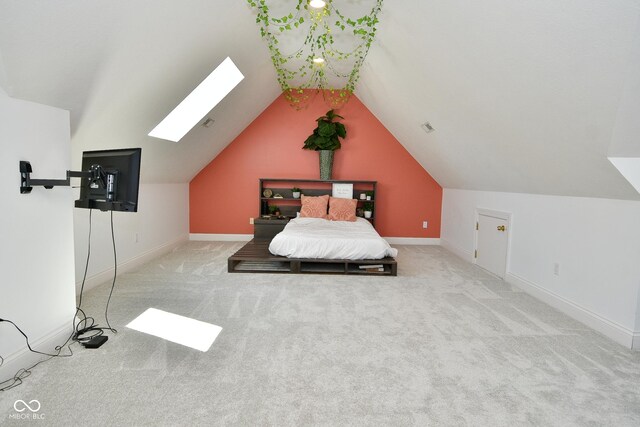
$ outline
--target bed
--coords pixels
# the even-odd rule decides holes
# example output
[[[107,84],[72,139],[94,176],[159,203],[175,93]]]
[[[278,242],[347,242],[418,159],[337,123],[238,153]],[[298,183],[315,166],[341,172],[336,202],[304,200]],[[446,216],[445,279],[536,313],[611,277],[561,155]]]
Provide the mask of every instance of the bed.
[[[382,239],[367,219],[357,218],[355,222],[343,221],[334,221],[318,218],[305,218],[299,217],[289,221],[284,230],[275,236],[268,246],[271,254],[290,258],[305,259],[352,260],[371,260],[397,256],[397,250],[391,247],[386,240]]]
[[[268,233],[264,232],[265,223],[254,223],[254,238],[228,258],[228,273],[310,273],[397,276],[396,249],[390,247],[386,240],[382,239],[375,229],[375,212],[379,209],[374,207],[378,193],[375,181],[354,181],[295,179],[275,179],[259,178],[259,202],[261,219],[266,215],[270,220],[269,207],[277,206],[283,215],[277,217],[279,222],[268,225]],[[349,187],[349,194],[352,198],[332,196],[336,186],[342,184]],[[298,198],[293,196],[293,187],[303,194]],[[368,220],[357,215],[369,213]],[[277,234],[276,228],[285,227]],[[368,204],[370,211],[365,212]]]

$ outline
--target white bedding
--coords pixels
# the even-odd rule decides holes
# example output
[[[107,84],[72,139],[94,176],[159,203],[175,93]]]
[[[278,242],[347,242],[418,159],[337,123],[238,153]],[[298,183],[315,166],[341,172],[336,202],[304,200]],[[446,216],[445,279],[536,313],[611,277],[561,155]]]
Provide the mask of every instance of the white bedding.
[[[336,221],[314,218],[296,218],[289,221],[283,231],[275,236],[270,244],[269,249],[272,254],[293,258],[312,259],[343,259],[347,260],[380,259],[389,256],[395,257],[398,252],[382,239],[367,219],[357,218],[357,222]]]

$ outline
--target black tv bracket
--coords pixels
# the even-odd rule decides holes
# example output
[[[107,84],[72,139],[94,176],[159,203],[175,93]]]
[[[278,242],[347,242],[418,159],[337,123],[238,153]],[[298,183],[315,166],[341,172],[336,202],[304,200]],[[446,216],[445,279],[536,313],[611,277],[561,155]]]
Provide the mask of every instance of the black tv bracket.
[[[20,193],[23,194],[30,194],[34,186],[42,186],[47,189],[50,189],[56,186],[70,186],[70,178],[75,177],[80,178],[87,177],[93,179],[103,179],[104,172],[100,166],[92,167],[91,171],[66,171],[66,179],[32,179],[30,175],[32,172],[32,168],[30,162],[26,161],[20,161],[19,164],[21,178]]]

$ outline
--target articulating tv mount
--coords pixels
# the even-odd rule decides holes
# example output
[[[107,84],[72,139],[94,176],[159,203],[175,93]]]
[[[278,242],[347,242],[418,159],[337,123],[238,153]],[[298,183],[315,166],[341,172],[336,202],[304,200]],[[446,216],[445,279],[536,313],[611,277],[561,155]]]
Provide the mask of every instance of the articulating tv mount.
[[[26,161],[20,161],[19,163],[21,178],[20,194],[26,194],[31,193],[33,186],[42,186],[47,189],[51,189],[55,186],[70,186],[70,178],[90,178],[91,185],[100,183],[103,188],[107,189],[107,195],[113,195],[115,174],[106,172],[100,165],[92,165],[89,171],[66,171],[66,179],[32,179],[30,175],[33,171],[30,162]]]

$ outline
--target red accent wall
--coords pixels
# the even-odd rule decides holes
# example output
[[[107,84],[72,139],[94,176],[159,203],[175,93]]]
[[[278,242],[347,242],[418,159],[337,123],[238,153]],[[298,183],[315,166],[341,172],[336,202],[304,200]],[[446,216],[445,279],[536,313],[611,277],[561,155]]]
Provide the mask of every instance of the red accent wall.
[[[315,120],[330,109],[319,95],[307,109],[299,111],[292,108],[281,95],[190,182],[190,233],[253,234],[253,226],[249,224],[249,218],[259,216],[259,178],[294,178],[319,179],[319,166],[318,153],[302,149],[303,142],[316,126]],[[357,97],[353,96],[349,102],[337,111],[342,117],[348,133],[341,149],[334,154],[333,179],[374,180],[378,182],[376,198],[376,227],[381,236],[440,238],[442,188],[406,150]],[[423,229],[421,223],[428,220],[428,229]]]

